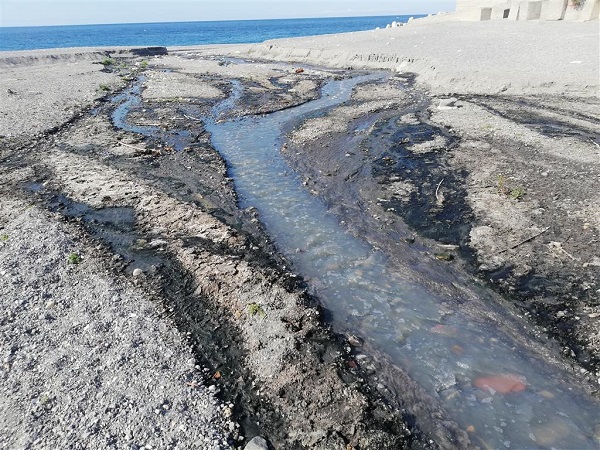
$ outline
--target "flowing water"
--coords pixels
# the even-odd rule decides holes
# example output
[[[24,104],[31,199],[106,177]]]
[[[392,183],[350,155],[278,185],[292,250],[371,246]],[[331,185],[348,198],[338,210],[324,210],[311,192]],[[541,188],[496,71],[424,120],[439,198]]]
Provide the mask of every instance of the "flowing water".
[[[169,146],[178,151],[182,150],[190,141],[190,133],[186,130],[173,130],[165,131],[156,126],[142,125],[132,124],[130,121],[126,120],[128,115],[133,109],[138,108],[141,104],[141,93],[142,85],[146,77],[140,76],[134,84],[122,93],[113,97],[112,102],[118,104],[112,115],[112,121],[116,127],[132,132],[137,133],[156,138],[158,137]]]
[[[449,417],[467,431],[475,444],[485,448],[541,449],[560,448],[596,449],[600,407],[597,402],[569,383],[569,375],[550,365],[492,321],[473,314],[461,307],[463,301],[477,302],[481,307],[494,308],[493,299],[477,286],[464,286],[471,293],[463,299],[454,299],[414,281],[409,270],[401,272],[391,266],[385,255],[348,233],[320,199],[307,192],[298,176],[289,168],[279,151],[282,141],[281,130],[287,125],[309,115],[314,116],[325,110],[348,100],[354,87],[359,83],[381,79],[381,73],[332,82],[325,86],[321,98],[297,107],[264,116],[224,121],[216,119],[240,97],[241,84],[233,82],[234,95],[216,107],[206,126],[212,137],[212,143],[228,162],[243,207],[255,207],[278,248],[308,282],[313,291],[332,314],[332,323],[336,330],[358,332],[422,385],[430,394],[440,399]]]

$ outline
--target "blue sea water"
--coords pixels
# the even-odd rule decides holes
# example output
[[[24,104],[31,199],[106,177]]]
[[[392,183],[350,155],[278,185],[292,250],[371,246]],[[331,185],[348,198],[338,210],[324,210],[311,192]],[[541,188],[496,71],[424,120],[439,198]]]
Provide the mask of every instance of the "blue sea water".
[[[369,30],[385,26],[393,21],[406,22],[410,16],[384,16],[325,18],[222,21],[121,24],[54,26],[22,27],[0,27],[0,51],[76,47],[115,46],[177,46],[215,44],[255,43],[271,39]]]

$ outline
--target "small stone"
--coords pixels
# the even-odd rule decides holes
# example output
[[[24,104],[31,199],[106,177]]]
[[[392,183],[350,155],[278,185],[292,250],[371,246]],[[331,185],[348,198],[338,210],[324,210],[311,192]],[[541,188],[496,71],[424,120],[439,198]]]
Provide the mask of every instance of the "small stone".
[[[259,436],[256,436],[245,446],[244,450],[269,450],[269,445],[267,441],[263,438]]]
[[[454,258],[454,256],[450,254],[446,253],[438,253],[434,255],[437,260],[444,261],[452,261]]]
[[[348,337],[348,342],[351,346],[355,347],[359,347],[362,346],[362,341],[359,337],[352,335]]]
[[[441,99],[439,103],[438,108],[440,110],[450,110],[457,109],[457,107],[455,104],[457,100],[457,99],[453,97],[451,98],[445,99]]]
[[[475,431],[475,427],[472,425],[471,425],[467,427],[466,430],[469,433],[474,433]]]
[[[519,375],[507,374],[502,374],[486,377],[481,377],[474,380],[473,385],[479,389],[495,393],[497,392],[503,394],[518,392],[524,391],[526,389],[525,378]]]
[[[133,271],[133,276],[135,277],[139,277],[139,276],[143,275],[144,272],[141,269],[137,268]]]

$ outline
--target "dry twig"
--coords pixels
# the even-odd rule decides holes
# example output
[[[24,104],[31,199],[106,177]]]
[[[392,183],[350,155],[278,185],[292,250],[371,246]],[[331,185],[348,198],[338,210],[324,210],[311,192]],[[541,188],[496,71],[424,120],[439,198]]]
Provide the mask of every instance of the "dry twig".
[[[444,196],[440,194],[439,195],[439,190],[444,180],[444,177],[439,183],[437,186],[435,193],[435,195],[436,199],[439,205],[443,204],[444,200]]]
[[[536,238],[544,233],[549,230],[550,227],[546,228],[540,232],[528,238],[517,243],[512,246],[502,250],[497,253],[500,254],[518,247],[523,244],[528,242]]]
[[[197,118],[190,116],[186,114],[183,114],[185,118],[189,118],[188,119],[200,122],[202,122],[202,119]]]

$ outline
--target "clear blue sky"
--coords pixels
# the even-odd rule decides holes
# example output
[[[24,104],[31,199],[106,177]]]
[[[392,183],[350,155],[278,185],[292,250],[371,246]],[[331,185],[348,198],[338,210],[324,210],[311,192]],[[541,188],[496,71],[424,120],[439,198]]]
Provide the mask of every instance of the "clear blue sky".
[[[222,20],[312,17],[329,17],[395,15],[429,13],[454,10],[456,0],[256,0],[74,0],[0,0],[0,26],[13,26],[151,22]]]

